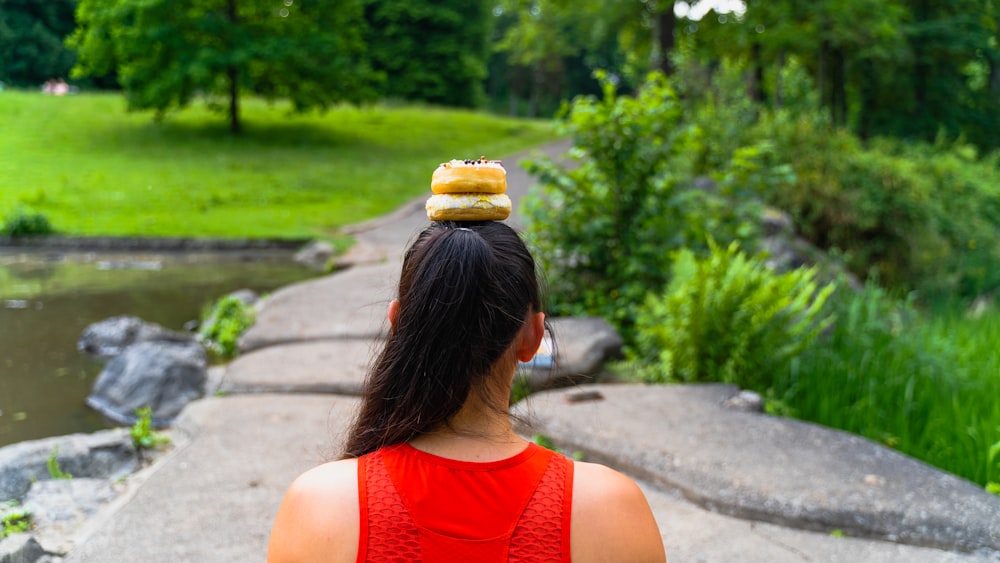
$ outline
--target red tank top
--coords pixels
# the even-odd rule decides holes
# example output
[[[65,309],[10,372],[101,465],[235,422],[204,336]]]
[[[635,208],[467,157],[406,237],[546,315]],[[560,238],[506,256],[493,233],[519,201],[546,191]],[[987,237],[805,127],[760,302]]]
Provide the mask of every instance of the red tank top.
[[[492,562],[570,562],[570,521],[573,465],[567,458],[534,444],[512,458],[484,463],[452,460],[419,451],[407,444],[386,447],[358,459],[358,469],[361,530],[357,562],[487,563]]]

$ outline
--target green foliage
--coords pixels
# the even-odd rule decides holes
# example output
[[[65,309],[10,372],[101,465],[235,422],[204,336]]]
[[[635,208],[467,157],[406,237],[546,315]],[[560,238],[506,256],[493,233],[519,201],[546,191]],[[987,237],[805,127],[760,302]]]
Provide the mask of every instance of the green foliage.
[[[254,324],[256,314],[253,307],[247,304],[238,297],[230,295],[222,298],[212,305],[203,313],[199,333],[199,338],[211,352],[223,358],[231,358],[238,354],[237,342],[240,336]]]
[[[78,52],[79,62],[73,73],[77,76],[100,75],[116,69],[131,110],[154,110],[160,118],[171,108],[184,108],[197,96],[228,101],[218,108],[228,108],[232,131],[240,131],[238,97],[241,92],[252,92],[271,100],[290,100],[296,112],[314,108],[325,109],[342,100],[357,103],[374,99],[377,79],[364,57],[362,0],[332,0],[278,3],[271,0],[230,0],[226,6],[210,0],[81,0],[77,12],[78,27],[68,42]]]
[[[637,325],[638,338],[637,351],[649,366],[641,372],[645,379],[655,382],[676,381],[718,381],[736,384],[743,388],[764,391],[771,385],[771,377],[811,343],[834,319],[824,311],[824,305],[834,289],[833,283],[820,287],[815,280],[815,269],[801,269],[782,274],[773,273],[761,259],[747,258],[733,242],[727,249],[711,245],[710,256],[699,261],[690,250],[680,250],[673,265],[671,281],[663,293],[650,295],[639,313]]]
[[[63,98],[6,90],[0,100],[0,149],[5,184],[0,187],[0,216],[20,203],[46,215],[61,233],[71,236],[161,236],[207,238],[339,239],[339,228],[382,215],[426,193],[430,171],[449,155],[475,154],[499,159],[555,138],[551,122],[504,118],[477,112],[410,106],[358,108],[342,104],[323,114],[290,114],[288,103],[269,104],[257,97],[240,100],[248,123],[242,137],[232,137],[212,112],[199,102],[161,124],[151,123],[145,116],[123,112],[123,98],[116,94],[82,94]]]
[[[459,107],[475,107],[482,103],[484,96],[482,85],[487,73],[487,43],[490,31],[492,2],[484,0],[365,0],[365,18],[368,24],[366,41],[374,69],[389,77],[382,89],[383,95],[390,98],[421,101]]]
[[[636,309],[649,291],[658,291],[669,279],[670,252],[687,246],[704,252],[710,235],[723,242],[753,236],[755,207],[750,196],[760,182],[750,176],[769,177],[768,150],[759,146],[742,147],[718,159],[725,163],[708,178],[699,176],[692,155],[703,154],[714,139],[706,138],[698,124],[689,121],[674,89],[662,75],[653,74],[635,97],[618,96],[613,80],[602,75],[603,99],[579,98],[572,104],[562,125],[575,141],[570,155],[575,165],[544,158],[527,164],[528,170],[539,176],[541,185],[524,201],[527,235],[546,274],[551,296],[550,311],[560,315],[599,315],[616,325],[629,342]]]
[[[48,219],[44,214],[31,210],[22,206],[17,206],[14,211],[6,215],[2,224],[0,224],[0,236],[16,237],[39,236],[49,235],[54,233],[54,229]]]
[[[511,387],[511,393],[510,404],[515,404],[527,398],[531,393],[531,389],[529,383],[529,375],[520,372],[516,374]]]
[[[995,158],[978,158],[975,148],[965,145],[905,145],[884,140],[865,146],[849,132],[831,126],[827,119],[813,113],[792,114],[781,112],[764,116],[756,130],[772,139],[776,152],[794,168],[795,182],[786,185],[774,184],[765,196],[769,203],[792,214],[800,234],[822,249],[841,252],[851,270],[862,277],[874,272],[888,286],[918,290],[928,298],[955,293],[969,298],[1000,288],[1000,172]]]
[[[47,467],[50,477],[57,480],[64,479],[72,479],[72,474],[62,471],[58,462],[58,446],[50,453],[47,463]]]
[[[31,527],[31,520],[29,511],[14,509],[17,505],[15,501],[10,501],[6,503],[6,509],[0,508],[0,540],[14,534],[27,532]]]
[[[38,89],[46,80],[67,76],[75,60],[74,54],[63,45],[63,40],[75,28],[74,11],[77,0],[0,0],[0,82],[11,85]]]
[[[149,406],[136,409],[135,413],[137,417],[136,421],[130,429],[130,434],[134,446],[140,450],[153,448],[170,442],[170,438],[164,434],[154,430],[152,419],[152,410]]]
[[[785,404],[800,418],[863,435],[982,485],[1000,481],[1000,467],[996,462],[1000,432],[1000,404],[994,398],[1000,372],[1000,355],[995,344],[1000,336],[1000,313],[993,308],[974,318],[961,311],[943,311],[930,316],[914,308],[912,297],[902,301],[870,282],[860,294],[838,293],[830,300],[838,319],[827,333],[774,376],[772,395]]]

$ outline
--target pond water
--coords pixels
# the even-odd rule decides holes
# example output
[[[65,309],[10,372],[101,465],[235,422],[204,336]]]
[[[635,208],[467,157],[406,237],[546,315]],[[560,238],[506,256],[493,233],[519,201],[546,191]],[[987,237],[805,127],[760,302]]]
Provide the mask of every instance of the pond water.
[[[178,331],[198,317],[206,304],[229,292],[245,288],[262,293],[317,275],[313,271],[293,262],[288,254],[275,253],[252,255],[221,254],[169,255],[78,255],[46,257],[0,254],[0,446],[26,440],[78,432],[90,432],[107,427],[99,415],[83,403],[103,365],[78,352],[75,345],[85,326],[112,316],[130,314]]]

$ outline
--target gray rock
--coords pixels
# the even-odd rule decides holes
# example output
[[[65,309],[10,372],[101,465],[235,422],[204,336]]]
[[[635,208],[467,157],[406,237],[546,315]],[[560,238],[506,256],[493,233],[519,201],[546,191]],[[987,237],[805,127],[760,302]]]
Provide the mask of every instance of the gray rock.
[[[816,267],[819,280],[825,282],[843,279],[854,291],[860,291],[864,286],[843,264],[833,259],[826,253],[796,235],[792,218],[787,213],[771,208],[765,208],[761,215],[760,222],[764,235],[760,240],[756,250],[765,254],[767,266],[778,272],[786,272],[804,267]]]
[[[46,555],[45,551],[37,541],[29,534],[14,534],[4,539],[0,540],[0,563],[34,563],[42,560]]]
[[[139,318],[130,316],[116,316],[90,325],[84,329],[77,344],[78,350],[100,359],[109,359],[119,355],[128,347],[139,342],[162,341],[179,343],[194,342],[195,338],[192,334],[173,331],[156,324],[147,322]]]
[[[710,510],[737,517],[827,533],[839,529],[850,537],[875,538],[913,545],[971,552],[1000,552],[1000,498],[985,492],[983,488],[861,437],[804,422],[725,408],[722,404],[739,391],[732,385],[707,384],[703,385],[600,385],[535,394],[515,408],[514,413],[533,422],[527,432],[545,434],[566,451],[582,450],[594,461],[606,461],[630,474],[684,494],[685,499]],[[573,400],[578,396],[599,392],[599,400]]]
[[[187,403],[203,395],[207,378],[205,350],[195,342],[162,342],[141,342],[128,347],[124,352],[110,361],[98,377],[86,403],[116,424],[132,425],[136,420],[135,410],[144,407],[151,407],[153,414],[153,422],[156,427],[169,426]]]
[[[294,260],[311,268],[320,270],[325,269],[335,252],[333,247],[328,243],[320,241],[313,241],[307,244],[294,255]]]
[[[225,367],[218,389],[225,393],[291,392],[300,393],[330,393],[361,396],[368,367],[382,343],[359,339],[340,340],[327,340],[272,346],[241,355]]]
[[[233,297],[241,301],[244,305],[252,306],[256,305],[260,300],[260,296],[252,290],[248,289],[242,289],[230,293],[226,296]]]
[[[17,443],[0,449],[0,501],[12,499],[22,499],[29,491],[33,482],[52,479],[47,465],[54,451],[59,469],[78,478],[116,479],[136,470],[140,463],[128,432],[119,428],[87,434],[77,434]]]
[[[761,413],[765,411],[762,397],[758,393],[748,390],[743,390],[726,400],[723,404],[728,408],[736,409],[751,412]]]
[[[107,479],[75,478],[70,479],[39,481],[33,484],[23,503],[23,507],[30,512],[34,527],[32,534],[48,553],[66,554],[72,549],[72,539],[89,517],[94,515],[103,506],[118,496]]]
[[[526,367],[527,382],[532,391],[595,381],[603,372],[604,366],[608,361],[622,357],[622,340],[613,327],[602,319],[594,317],[565,317],[549,319],[548,323],[554,346],[554,362],[545,362],[544,357],[536,357],[536,361]]]

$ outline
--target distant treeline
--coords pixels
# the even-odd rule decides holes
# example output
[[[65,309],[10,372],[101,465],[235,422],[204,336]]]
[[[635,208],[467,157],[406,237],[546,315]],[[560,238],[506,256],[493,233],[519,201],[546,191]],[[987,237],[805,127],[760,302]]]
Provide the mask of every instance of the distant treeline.
[[[633,91],[651,69],[711,75],[724,59],[743,66],[748,97],[771,108],[786,104],[790,85],[782,83],[783,69],[793,66],[804,69],[817,99],[836,124],[850,127],[863,138],[884,135],[905,139],[961,138],[988,150],[1000,146],[1000,67],[1000,4],[994,0],[746,0],[741,11],[729,13],[699,10],[698,3],[661,0],[356,0],[335,2],[295,0],[159,0],[141,3],[144,9],[161,4],[173,14],[193,14],[206,20],[223,13],[243,25],[242,34],[271,33],[277,25],[256,23],[280,18],[284,27],[307,30],[314,7],[357,14],[338,19],[364,42],[340,53],[351,58],[351,68],[364,69],[377,97],[464,107],[483,107],[517,115],[552,116],[563,101],[579,95],[600,93],[594,70],[606,70],[625,92]],[[74,73],[79,54],[66,41],[77,28],[76,16],[82,4],[88,14],[126,14],[138,0],[0,0],[0,81],[9,86],[34,88],[53,78],[70,78],[81,88],[130,88],[118,78],[121,67],[132,61],[110,59]],[[239,82],[244,93],[280,94],[279,78]],[[269,53],[241,52],[237,59],[268,55],[298,60],[310,54],[278,45]],[[313,56],[337,65],[336,47]]]

